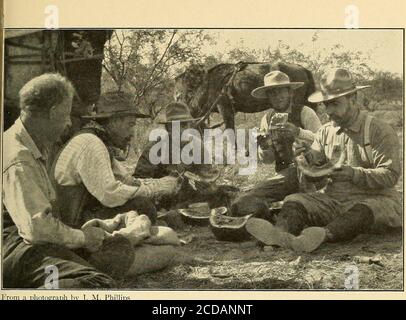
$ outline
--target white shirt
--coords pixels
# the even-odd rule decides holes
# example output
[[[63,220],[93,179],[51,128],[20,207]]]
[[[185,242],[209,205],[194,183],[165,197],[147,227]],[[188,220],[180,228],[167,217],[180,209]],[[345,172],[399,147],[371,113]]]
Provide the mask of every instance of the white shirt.
[[[19,235],[23,238],[25,242],[35,244],[52,243],[61,245],[71,248],[78,248],[83,246],[85,242],[85,237],[82,231],[77,229],[72,229],[53,216],[52,207],[56,195],[48,175],[45,164],[46,160],[44,153],[40,151],[19,118],[14,125],[5,132],[3,136],[3,188],[2,192],[3,202],[11,218],[18,229]]]
[[[73,138],[66,146],[61,153],[55,166],[55,179],[60,185],[67,186],[77,185],[83,183],[89,192],[106,207],[116,207],[125,204],[128,200],[133,198],[135,194],[138,190],[138,186],[132,186],[124,183],[115,177],[113,171],[109,153],[104,143],[96,135],[89,133],[83,133]]]

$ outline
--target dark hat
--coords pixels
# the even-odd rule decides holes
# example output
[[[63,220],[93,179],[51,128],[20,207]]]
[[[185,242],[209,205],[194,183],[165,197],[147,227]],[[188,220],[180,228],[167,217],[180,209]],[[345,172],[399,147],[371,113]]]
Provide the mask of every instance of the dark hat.
[[[89,115],[82,116],[82,118],[89,119],[99,119],[104,118],[117,117],[134,116],[138,118],[150,118],[150,116],[145,114],[140,113],[137,111],[132,98],[129,94],[122,92],[110,92],[108,93],[102,94],[96,104],[95,110]]]
[[[327,101],[335,99],[355,92],[362,89],[370,87],[369,85],[363,86],[355,86],[352,80],[351,74],[347,70],[339,68],[335,68],[328,71],[322,76],[320,86],[321,90],[316,92],[309,96],[308,101],[312,103],[318,103]]]
[[[188,106],[185,104],[181,102],[173,102],[169,104],[168,104],[166,108],[165,109],[165,120],[158,122],[161,124],[165,124],[170,123],[174,121],[185,122],[197,121],[201,119],[202,119],[202,117],[198,118],[194,118],[192,117]]]

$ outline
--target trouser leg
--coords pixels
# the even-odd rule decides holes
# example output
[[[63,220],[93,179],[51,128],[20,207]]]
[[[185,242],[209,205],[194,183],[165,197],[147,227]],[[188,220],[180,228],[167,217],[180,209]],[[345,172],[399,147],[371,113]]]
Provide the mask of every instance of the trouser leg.
[[[357,204],[349,210],[338,217],[326,226],[327,234],[327,240],[333,242],[337,242],[342,241],[351,240],[360,234],[368,232],[372,226],[374,222],[374,217],[372,211],[366,206],[361,204]]]
[[[129,239],[128,239],[121,235],[114,235],[116,236],[104,240],[103,245],[97,252],[85,255],[87,261],[89,261],[92,266],[116,279],[121,279],[125,277],[134,260],[134,248]]]
[[[349,210],[337,216],[328,223],[327,224],[323,221],[315,220],[307,211],[304,206],[299,203],[293,202],[286,202],[283,206],[281,211],[277,217],[277,221],[276,225],[283,230],[295,235],[299,235],[302,230],[306,227],[314,226],[325,227],[327,231],[327,240],[332,242],[350,240],[354,238],[359,234],[367,232],[374,223],[374,217],[372,211],[366,206],[361,204],[357,204]]]
[[[251,190],[246,193],[246,195],[254,196],[262,199],[268,202],[268,203],[276,201],[282,201],[287,195],[299,192],[299,183],[297,175],[297,169],[294,167],[288,167],[283,173],[284,179],[280,182],[280,178],[272,179],[262,182],[258,184]]]
[[[3,259],[3,286],[7,288],[38,288],[42,287],[61,288],[111,288],[115,286],[115,281],[109,276],[99,271],[78,255],[73,251],[63,247],[49,244],[45,245],[26,245],[16,231],[4,238],[3,248],[13,248],[10,250],[6,250]]]
[[[231,205],[231,211],[233,216],[240,216],[248,214],[253,214],[257,217],[267,218],[268,214],[267,211],[271,203],[277,201],[281,201],[288,195],[298,192],[299,188],[299,181],[298,183],[296,168],[290,167],[284,174],[284,179],[281,181],[279,177],[276,179],[270,179],[260,183],[251,190],[236,198]]]
[[[276,218],[276,226],[285,231],[290,233],[294,235],[299,235],[304,228],[309,225],[308,213],[303,205],[297,202],[285,202],[282,207],[281,211],[279,213]]]
[[[176,248],[171,245],[154,245],[144,244],[135,248],[135,256],[132,264],[127,272],[127,276],[133,276],[156,271],[160,270],[168,266],[172,262],[176,255]]]

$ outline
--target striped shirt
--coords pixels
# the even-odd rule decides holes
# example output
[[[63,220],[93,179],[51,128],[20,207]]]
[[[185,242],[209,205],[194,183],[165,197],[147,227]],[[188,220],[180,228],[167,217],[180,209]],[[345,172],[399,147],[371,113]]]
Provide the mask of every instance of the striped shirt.
[[[108,150],[102,140],[95,135],[90,133],[84,133],[78,135],[71,139],[62,151],[55,165],[55,179],[57,183],[63,186],[74,186],[83,183],[88,191],[99,201],[106,207],[116,207],[125,204],[128,200],[133,198],[138,190],[138,186],[133,186],[128,183],[123,183],[122,179],[118,179],[113,172],[114,167],[117,174],[125,169],[120,167],[119,162],[113,158],[113,166],[110,157]]]

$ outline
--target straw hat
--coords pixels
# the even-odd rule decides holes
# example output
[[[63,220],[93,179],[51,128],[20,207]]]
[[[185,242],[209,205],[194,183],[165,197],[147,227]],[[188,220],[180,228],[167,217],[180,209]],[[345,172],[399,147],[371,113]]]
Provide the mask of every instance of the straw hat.
[[[296,89],[304,85],[304,82],[290,82],[288,75],[280,71],[272,71],[264,76],[264,86],[259,87],[253,90],[251,94],[254,98],[263,99],[267,98],[266,92],[271,88],[291,87],[292,89]]]

